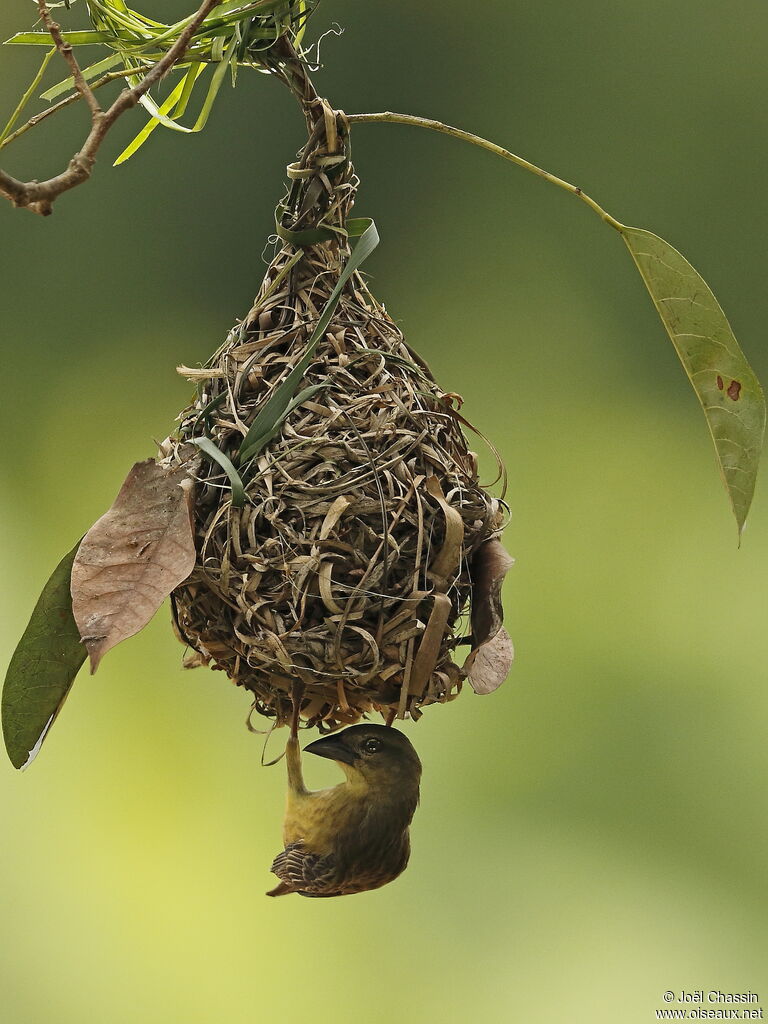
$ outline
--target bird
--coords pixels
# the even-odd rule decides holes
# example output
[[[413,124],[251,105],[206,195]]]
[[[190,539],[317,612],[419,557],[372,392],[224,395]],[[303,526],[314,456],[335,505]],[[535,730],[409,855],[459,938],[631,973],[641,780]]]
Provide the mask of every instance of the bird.
[[[412,744],[403,733],[391,727],[373,724],[355,725],[340,732],[327,735],[307,745],[304,751],[334,760],[343,769],[347,780],[331,788],[310,792],[304,783],[295,715],[293,730],[286,747],[288,791],[283,831],[284,849],[275,859],[271,868],[281,882],[266,895],[277,896],[295,893],[308,897],[332,897],[357,893],[381,887],[401,875],[410,857],[409,827],[418,803],[422,765]]]

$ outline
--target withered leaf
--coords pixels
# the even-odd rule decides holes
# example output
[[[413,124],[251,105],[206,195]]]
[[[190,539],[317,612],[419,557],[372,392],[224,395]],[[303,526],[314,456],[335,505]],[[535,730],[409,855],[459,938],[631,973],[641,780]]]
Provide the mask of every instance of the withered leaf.
[[[190,575],[195,563],[195,548],[191,517],[192,480],[186,467],[170,470],[149,459],[134,465],[109,511],[96,522],[83,539],[73,565],[71,583],[73,613],[81,636],[90,657],[91,671],[95,672],[104,654],[122,640],[137,633],[146,625],[168,595]]]
[[[437,592],[434,596],[434,602],[430,616],[413,663],[409,686],[409,692],[421,695],[435,668],[451,611],[451,602],[449,596]]]
[[[470,563],[470,574],[472,586],[471,617],[473,647],[477,648],[494,638],[501,628],[503,620],[503,611],[501,599],[501,591],[504,579],[514,562],[498,538],[494,537],[484,542],[475,552]]]
[[[470,561],[470,574],[472,585],[471,616],[473,647],[464,664],[463,668],[475,692],[479,694],[486,694],[494,691],[504,682],[512,663],[514,655],[511,638],[502,627],[503,615],[501,592],[504,579],[514,561],[496,536],[481,544]]]
[[[468,674],[469,681],[476,694],[487,694],[493,692],[505,681],[513,661],[514,653],[511,637],[501,627],[493,638],[471,652],[464,664],[464,669]]]
[[[445,518],[445,538],[442,546],[429,566],[429,573],[434,578],[438,591],[445,591],[449,578],[456,570],[460,564],[464,531],[464,524],[460,513],[446,500],[437,477],[431,476],[426,481],[425,485],[427,492],[439,503]]]

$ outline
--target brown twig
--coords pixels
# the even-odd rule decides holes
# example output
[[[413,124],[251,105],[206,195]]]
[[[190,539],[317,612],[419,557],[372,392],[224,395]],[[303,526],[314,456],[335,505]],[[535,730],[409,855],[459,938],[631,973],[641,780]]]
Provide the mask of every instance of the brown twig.
[[[102,110],[92,88],[85,79],[70,45],[62,36],[60,27],[52,18],[45,0],[37,0],[41,16],[57,48],[70,67],[76,89],[86,102],[91,112],[91,128],[83,146],[71,159],[65,171],[43,182],[18,180],[0,169],[0,193],[15,206],[22,207],[44,216],[52,213],[53,203],[58,196],[88,180],[92,172],[98,150],[115,121],[128,109],[132,109],[147,92],[155,84],[184,56],[193,36],[211,10],[218,6],[223,0],[205,0],[172,47],[146,74],[136,86],[123,91],[106,111]]]
[[[38,6],[42,20],[57,48],[69,66],[71,71],[75,87],[86,102],[94,118],[103,113],[102,109],[91,88],[83,75],[70,43],[63,38],[60,25],[53,20],[45,0],[37,0]]]

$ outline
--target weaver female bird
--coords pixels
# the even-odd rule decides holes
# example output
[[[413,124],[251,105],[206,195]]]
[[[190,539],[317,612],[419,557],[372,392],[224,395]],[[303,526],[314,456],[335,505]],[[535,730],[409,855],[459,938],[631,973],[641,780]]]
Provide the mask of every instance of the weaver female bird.
[[[346,774],[346,781],[332,788],[310,792],[304,784],[295,715],[294,727],[286,749],[289,787],[283,833],[285,849],[273,862],[272,871],[281,879],[280,884],[266,895],[275,896],[296,892],[307,897],[331,897],[375,889],[393,880],[405,869],[410,855],[409,826],[418,803],[421,763],[408,737],[392,728],[378,725],[358,725],[312,742],[304,750],[335,760]]]

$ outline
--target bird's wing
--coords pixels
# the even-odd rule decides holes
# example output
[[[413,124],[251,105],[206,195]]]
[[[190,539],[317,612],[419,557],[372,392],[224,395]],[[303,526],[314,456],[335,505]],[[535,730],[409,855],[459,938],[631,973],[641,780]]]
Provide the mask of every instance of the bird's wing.
[[[335,859],[331,856],[322,856],[307,850],[304,843],[300,841],[291,844],[275,858],[271,870],[284,882],[290,885],[293,890],[308,895],[326,895],[334,880]]]

